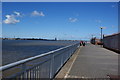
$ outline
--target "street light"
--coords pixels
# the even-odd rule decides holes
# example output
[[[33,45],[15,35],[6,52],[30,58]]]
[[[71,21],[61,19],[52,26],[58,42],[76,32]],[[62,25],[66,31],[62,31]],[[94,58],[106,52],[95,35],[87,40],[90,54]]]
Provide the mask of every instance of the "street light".
[[[100,27],[101,31],[101,43],[102,41],[102,31],[103,27]]]
[[[101,31],[101,43],[103,43],[102,38],[103,40],[103,29],[107,28],[105,27],[100,27]]]

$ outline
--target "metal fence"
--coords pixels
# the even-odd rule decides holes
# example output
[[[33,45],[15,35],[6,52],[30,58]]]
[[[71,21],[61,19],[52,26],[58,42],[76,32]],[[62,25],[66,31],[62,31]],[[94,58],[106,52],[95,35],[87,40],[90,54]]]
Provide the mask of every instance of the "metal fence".
[[[8,78],[22,79],[25,78],[29,79],[34,78],[48,78],[50,79],[54,77],[55,75],[63,65],[70,57],[79,46],[78,42],[77,44],[71,45],[61,48],[60,48],[56,50],[52,51],[39,55],[32,57],[16,62],[0,67],[0,71],[2,71],[2,77],[3,79]]]
[[[104,45],[102,45],[106,48],[111,49],[115,51],[120,52],[120,33],[117,34],[106,36],[103,38]]]

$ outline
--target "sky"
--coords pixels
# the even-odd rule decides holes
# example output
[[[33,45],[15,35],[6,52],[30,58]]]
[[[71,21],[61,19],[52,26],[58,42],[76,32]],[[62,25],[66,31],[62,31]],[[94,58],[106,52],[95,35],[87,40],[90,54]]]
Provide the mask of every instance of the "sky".
[[[32,2],[119,2],[120,0],[2,0],[2,2],[29,2],[27,1]]]
[[[113,34],[118,32],[118,3],[116,2],[3,2],[2,5],[2,36],[5,37],[14,38],[12,37],[27,38],[37,38],[54,39],[55,37],[59,39],[76,40],[86,39],[90,39],[92,36],[100,38],[100,27],[104,27],[103,32],[103,34],[108,35]]]

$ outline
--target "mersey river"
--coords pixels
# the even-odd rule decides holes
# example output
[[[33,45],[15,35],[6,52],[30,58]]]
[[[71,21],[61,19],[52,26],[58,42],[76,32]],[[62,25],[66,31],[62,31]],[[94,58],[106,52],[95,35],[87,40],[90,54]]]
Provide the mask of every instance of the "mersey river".
[[[77,41],[48,41],[32,40],[3,40],[2,43],[2,64],[4,65],[14,62],[24,59],[38,55],[43,54],[43,53],[51,51],[65,46],[73,44],[79,42]]]

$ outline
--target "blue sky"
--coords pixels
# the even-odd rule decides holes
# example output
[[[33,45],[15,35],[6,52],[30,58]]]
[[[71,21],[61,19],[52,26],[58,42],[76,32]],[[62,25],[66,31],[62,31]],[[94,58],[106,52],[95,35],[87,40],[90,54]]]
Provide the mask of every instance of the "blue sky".
[[[3,22],[2,29],[3,37],[28,37],[43,38],[52,39],[56,37],[59,39],[70,39],[74,40],[84,39],[90,39],[92,36],[93,35],[97,37],[100,37],[100,26],[105,27],[105,29],[103,29],[103,33],[106,35],[107,35],[119,32],[118,31],[118,3],[116,2],[72,2],[57,2],[59,3],[51,2],[17,2],[3,2],[2,7],[2,18]]]

